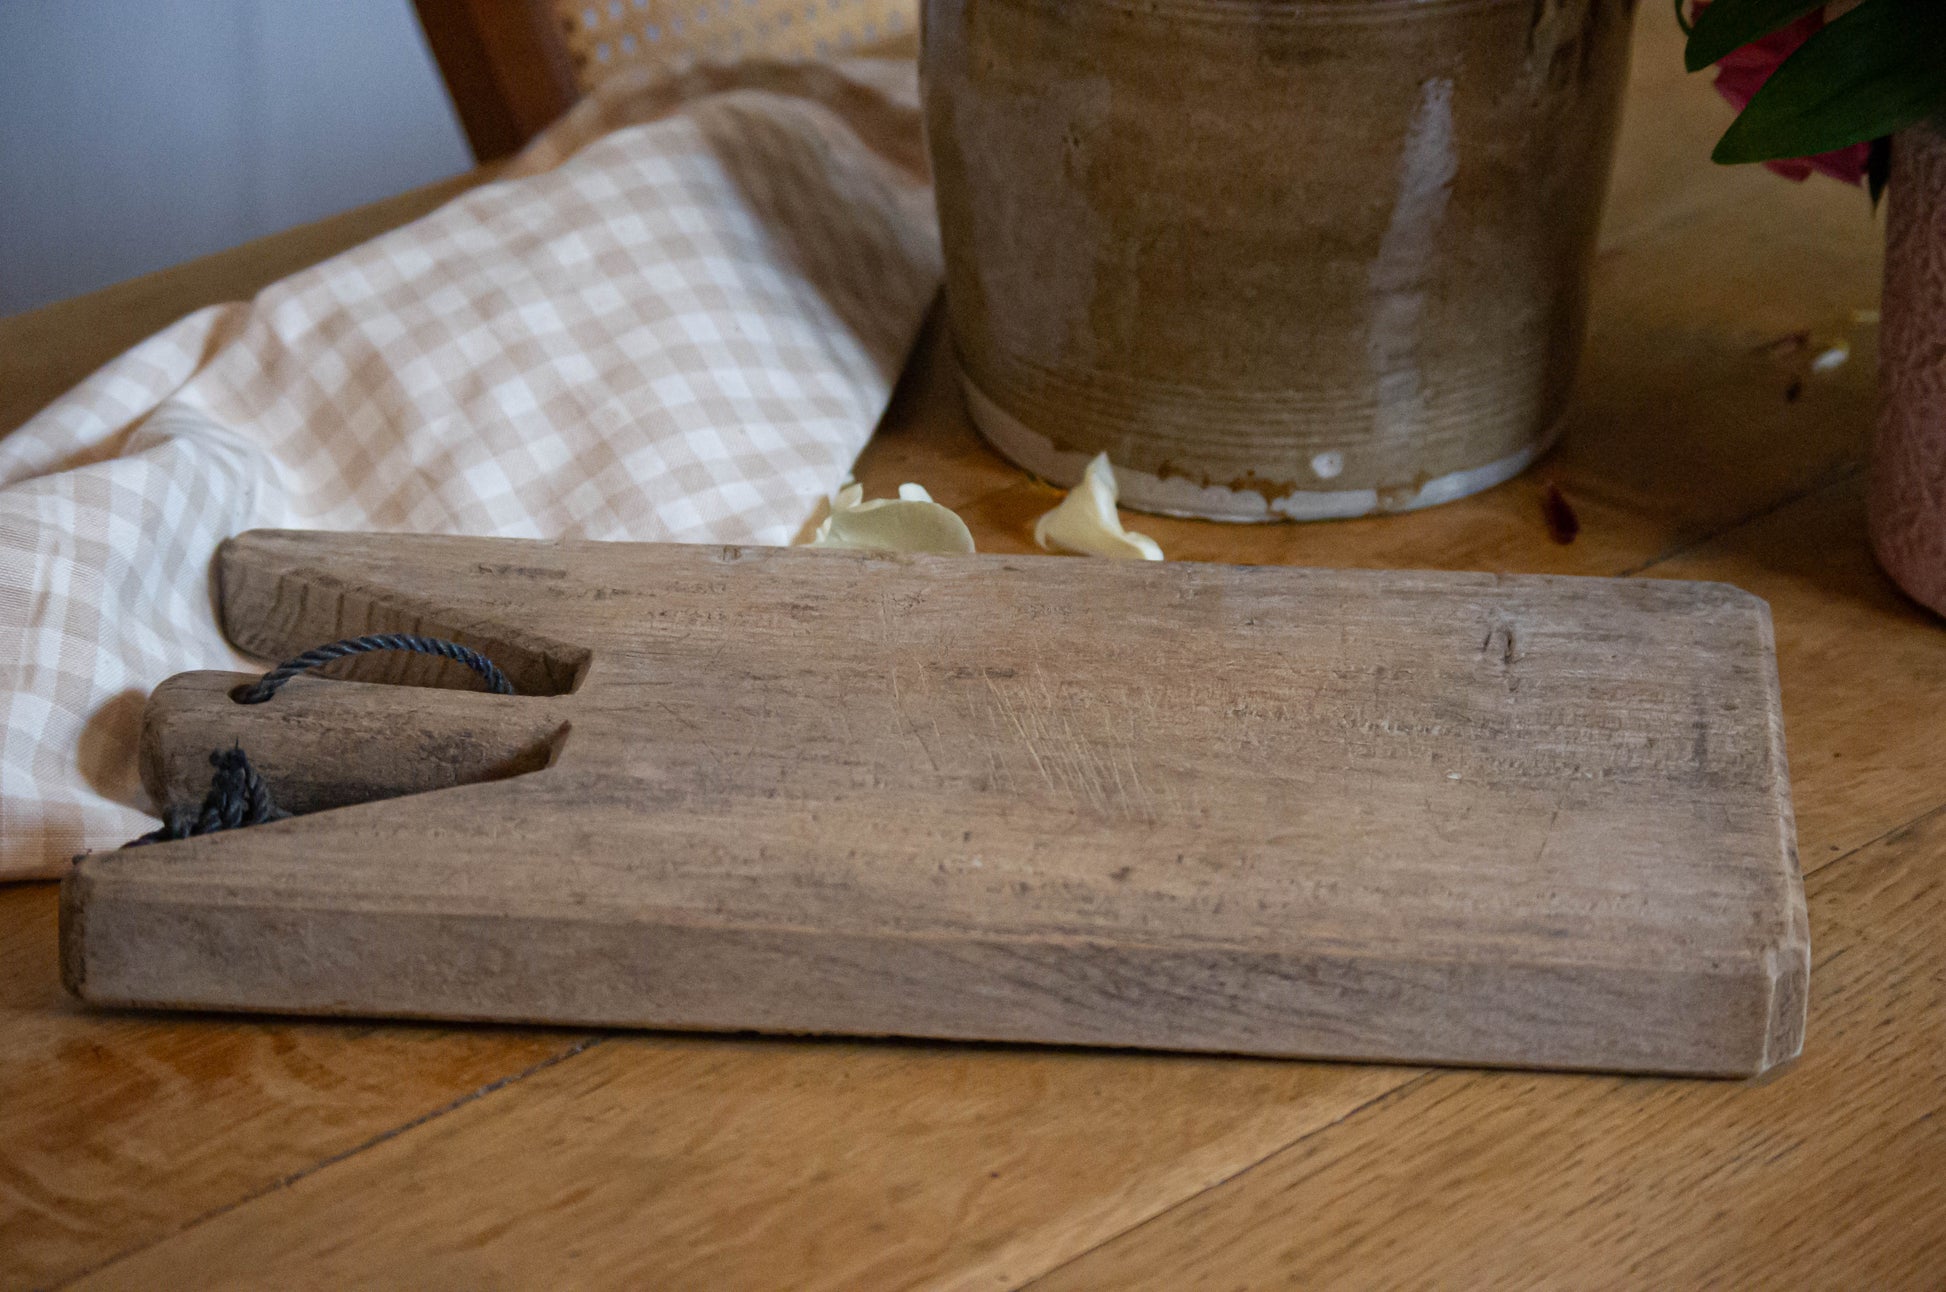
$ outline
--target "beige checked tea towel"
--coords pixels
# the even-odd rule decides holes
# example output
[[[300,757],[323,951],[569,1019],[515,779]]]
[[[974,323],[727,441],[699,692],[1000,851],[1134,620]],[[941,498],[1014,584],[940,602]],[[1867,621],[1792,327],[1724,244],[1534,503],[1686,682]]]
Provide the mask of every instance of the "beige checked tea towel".
[[[412,224],[266,289],[251,303],[213,307],[186,318],[112,362],[0,443],[0,879],[55,875],[79,851],[116,845],[151,827],[134,760],[140,703],[155,683],[180,670],[254,667],[227,647],[212,615],[209,567],[218,542],[252,526],[634,540],[787,543],[843,478],[874,426],[941,275],[911,65],[859,62],[832,66],[750,64],[655,74],[607,85],[534,144],[504,176]]]

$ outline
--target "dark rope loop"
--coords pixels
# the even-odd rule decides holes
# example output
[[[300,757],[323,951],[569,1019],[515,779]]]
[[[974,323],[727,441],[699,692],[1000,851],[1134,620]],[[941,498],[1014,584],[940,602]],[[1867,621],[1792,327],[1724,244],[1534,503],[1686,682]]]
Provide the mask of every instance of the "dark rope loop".
[[[163,827],[128,843],[129,848],[177,840],[286,819],[290,814],[277,807],[269,789],[240,747],[212,752],[210,761],[216,772],[200,809],[170,808],[165,814]]]
[[[340,659],[376,651],[404,651],[446,658],[461,663],[483,678],[492,692],[501,695],[515,695],[517,690],[494,662],[479,652],[443,639],[405,634],[376,634],[332,643],[304,653],[276,667],[255,683],[238,688],[231,697],[241,704],[260,704],[269,700],[291,679]]]

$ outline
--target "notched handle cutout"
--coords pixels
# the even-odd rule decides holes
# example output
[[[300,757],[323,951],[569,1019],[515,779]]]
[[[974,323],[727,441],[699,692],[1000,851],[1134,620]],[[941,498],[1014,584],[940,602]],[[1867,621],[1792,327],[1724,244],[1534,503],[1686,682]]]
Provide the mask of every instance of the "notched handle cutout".
[[[376,634],[399,634],[444,639],[486,654],[501,668],[521,696],[559,696],[577,691],[587,675],[592,653],[584,647],[509,622],[523,617],[509,611],[527,585],[548,586],[555,572],[537,567],[482,567],[429,573],[416,594],[385,587],[380,573],[360,570],[354,557],[345,557],[345,570],[328,569],[304,553],[301,536],[253,531],[224,542],[217,557],[218,602],[225,634],[238,649],[270,661],[286,660],[327,642]],[[380,652],[335,662],[319,672],[322,676],[370,683],[430,688],[468,688],[474,685],[469,669],[447,660],[398,652]],[[493,610],[456,595],[468,578],[488,579],[513,599]],[[453,591],[452,604],[439,604],[441,590]]]

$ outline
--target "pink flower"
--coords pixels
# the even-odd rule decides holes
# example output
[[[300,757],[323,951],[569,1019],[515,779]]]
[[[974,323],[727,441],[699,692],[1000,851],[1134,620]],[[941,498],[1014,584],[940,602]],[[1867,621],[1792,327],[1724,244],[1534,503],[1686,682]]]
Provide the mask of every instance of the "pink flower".
[[[1826,23],[1823,10],[1818,8],[1782,30],[1737,49],[1717,64],[1719,70],[1715,85],[1719,93],[1736,108],[1741,111],[1781,64]],[[1794,181],[1803,181],[1815,172],[1855,185],[1864,184],[1871,144],[1862,142],[1837,151],[1806,158],[1778,160],[1766,163],[1769,169]],[[1708,8],[1707,0],[1700,0],[1692,7],[1697,17]]]

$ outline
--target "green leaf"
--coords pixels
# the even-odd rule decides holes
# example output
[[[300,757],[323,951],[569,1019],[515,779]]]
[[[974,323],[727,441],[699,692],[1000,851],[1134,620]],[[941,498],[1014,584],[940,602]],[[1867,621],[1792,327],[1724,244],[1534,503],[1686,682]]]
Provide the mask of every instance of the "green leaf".
[[[1783,28],[1824,4],[1825,0],[1715,0],[1695,22],[1685,53],[1686,66],[1690,72],[1699,71],[1717,62],[1737,49]]]
[[[1813,35],[1770,77],[1717,145],[1714,160],[1731,164],[1816,155],[1894,133],[1946,105],[1946,4],[1940,0],[1869,0]]]

